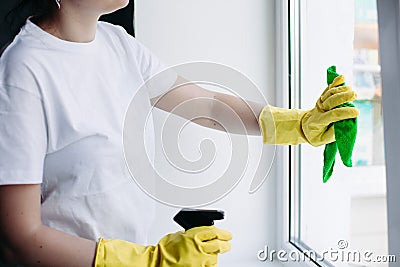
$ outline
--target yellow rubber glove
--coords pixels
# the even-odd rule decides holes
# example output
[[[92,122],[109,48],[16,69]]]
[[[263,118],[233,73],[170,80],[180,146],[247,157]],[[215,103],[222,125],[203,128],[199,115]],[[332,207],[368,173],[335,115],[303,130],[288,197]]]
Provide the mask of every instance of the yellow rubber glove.
[[[356,94],[350,86],[338,86],[345,82],[345,78],[342,75],[335,78],[333,82],[326,88],[317,102],[315,107],[311,110],[287,109],[268,106],[264,107],[259,117],[259,122],[263,137],[264,143],[271,144],[275,144],[294,145],[306,142],[314,146],[318,146],[335,141],[334,134],[334,130],[331,124],[334,122],[357,117],[359,113],[358,109],[351,107],[347,107],[335,108],[344,103],[352,101],[356,98]]]
[[[161,239],[157,245],[153,246],[144,246],[120,240],[105,240],[101,238],[98,243],[94,267],[123,267],[127,266],[150,267],[167,267],[178,266],[187,267],[191,266],[202,267],[208,267],[217,266],[219,253],[223,253],[230,250],[231,246],[228,241],[232,238],[230,233],[212,226],[204,226],[190,229],[186,231],[182,231],[167,235]]]

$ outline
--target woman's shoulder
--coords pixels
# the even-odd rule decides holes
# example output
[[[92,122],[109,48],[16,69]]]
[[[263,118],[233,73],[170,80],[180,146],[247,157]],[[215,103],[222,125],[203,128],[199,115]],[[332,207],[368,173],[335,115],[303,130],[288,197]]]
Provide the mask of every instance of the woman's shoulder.
[[[132,45],[136,46],[140,45],[136,38],[131,35],[121,26],[113,24],[107,22],[99,21],[98,24],[98,32],[99,32],[108,39],[110,39],[116,41],[125,46],[125,45],[129,46],[130,49],[132,49]]]
[[[0,59],[0,68],[8,67],[6,68],[12,68],[23,65],[27,65],[35,60],[35,56],[38,52],[38,48],[42,48],[43,45],[35,39],[22,33],[21,33],[15,37],[13,41],[9,43],[5,48],[4,46]]]
[[[129,39],[130,37],[129,35],[124,28],[118,25],[115,25],[107,22],[99,21],[97,27],[97,32],[101,34],[106,36],[115,38],[116,37],[123,39]]]
[[[10,58],[10,57],[13,58],[15,54],[16,55],[23,52],[23,50],[24,52],[26,47],[24,47],[25,45],[17,35],[16,37],[2,48],[3,54],[2,52],[1,59],[4,59],[5,57]],[[20,53],[15,53],[15,52],[19,52]]]
[[[123,26],[113,24],[108,22],[102,21],[98,21],[98,29],[107,33],[123,35],[128,35],[127,31],[122,27]]]
[[[22,88],[23,87],[32,87],[35,83],[34,84],[35,79],[31,68],[35,61],[35,59],[32,55],[31,47],[27,45],[21,40],[17,36],[14,41],[7,46],[2,54],[0,58],[0,84],[4,86],[5,85]]]

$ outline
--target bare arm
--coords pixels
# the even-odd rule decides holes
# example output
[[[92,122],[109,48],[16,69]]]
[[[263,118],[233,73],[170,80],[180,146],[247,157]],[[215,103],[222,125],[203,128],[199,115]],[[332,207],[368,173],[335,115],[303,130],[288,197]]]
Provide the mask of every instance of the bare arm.
[[[76,266],[92,266],[95,254],[96,242],[66,234],[64,233],[42,225],[41,220],[40,185],[5,185],[0,187],[0,261],[23,264],[29,266],[51,266],[55,267]]]
[[[207,90],[193,83],[187,81],[181,77],[178,77],[177,81],[171,90],[161,97],[152,99],[152,104],[161,109],[170,112],[187,119],[191,120],[200,125],[215,129],[226,131],[233,133],[242,134],[261,135],[258,121],[258,117],[261,112],[263,105],[249,101],[233,96]],[[199,116],[203,118],[195,118]]]

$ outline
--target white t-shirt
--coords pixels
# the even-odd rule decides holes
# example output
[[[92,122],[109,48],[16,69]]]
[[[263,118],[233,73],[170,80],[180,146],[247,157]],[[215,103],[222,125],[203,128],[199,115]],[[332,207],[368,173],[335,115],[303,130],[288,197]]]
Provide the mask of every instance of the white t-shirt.
[[[71,234],[95,240],[100,237],[121,239],[138,243],[146,243],[146,238],[153,215],[153,200],[141,191],[130,176],[124,160],[122,140],[123,119],[130,100],[142,84],[150,77],[166,67],[147,49],[135,39],[126,33],[121,27],[99,21],[95,40],[88,43],[77,43],[61,40],[49,34],[28,20],[15,40],[6,50],[0,60],[0,184],[42,184],[42,220],[44,224]],[[168,91],[167,87],[148,90],[141,102],[146,108],[150,106],[149,99]],[[154,135],[153,126],[150,122],[146,142],[150,151],[154,151]]]

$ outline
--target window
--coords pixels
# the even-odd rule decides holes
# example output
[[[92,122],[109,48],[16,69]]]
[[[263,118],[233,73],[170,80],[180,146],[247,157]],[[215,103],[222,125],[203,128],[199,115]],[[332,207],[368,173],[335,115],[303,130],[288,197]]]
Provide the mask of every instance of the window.
[[[380,68],[378,53],[378,28],[376,0],[340,0],[336,1],[304,0],[293,0],[278,5],[279,16],[283,16],[279,24],[282,30],[288,29],[288,37],[281,36],[281,60],[288,60],[287,73],[283,70],[278,79],[289,77],[286,85],[284,81],[279,88],[288,88],[288,93],[282,93],[280,99],[285,106],[308,109],[314,106],[316,100],[326,86],[326,68],[336,64],[338,73],[346,75],[346,83],[351,85],[358,95],[358,99],[354,103],[361,112],[358,121],[358,133],[353,155],[353,168],[344,167],[339,157],[337,157],[332,177],[327,183],[322,183],[323,147],[315,148],[308,145],[294,146],[287,151],[281,150],[280,159],[286,164],[288,181],[281,184],[284,193],[282,199],[284,214],[282,223],[283,227],[280,239],[288,241],[281,246],[305,252],[313,251],[317,255],[308,261],[314,266],[348,266],[352,264],[356,266],[376,266],[362,255],[371,251],[371,256],[388,255],[387,240],[386,185],[383,133]],[[339,252],[332,256],[329,252]],[[388,266],[380,262],[379,266]]]

